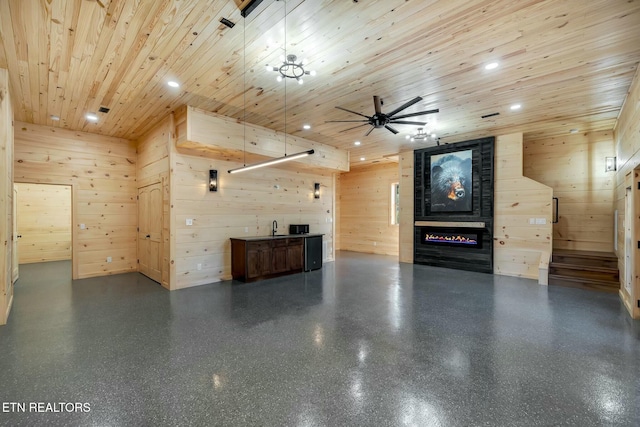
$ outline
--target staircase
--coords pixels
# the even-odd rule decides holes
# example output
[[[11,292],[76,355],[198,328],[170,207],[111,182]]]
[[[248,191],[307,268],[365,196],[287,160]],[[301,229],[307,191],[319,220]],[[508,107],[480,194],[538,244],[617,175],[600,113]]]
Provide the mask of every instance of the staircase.
[[[549,266],[549,285],[561,286],[600,291],[603,292],[618,293],[620,287],[619,280],[618,261],[616,255],[612,253],[603,252],[566,250],[554,249],[551,262]]]

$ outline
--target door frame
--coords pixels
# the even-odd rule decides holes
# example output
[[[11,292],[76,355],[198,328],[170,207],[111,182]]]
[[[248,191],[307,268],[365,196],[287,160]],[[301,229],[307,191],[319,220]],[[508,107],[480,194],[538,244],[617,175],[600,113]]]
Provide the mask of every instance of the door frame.
[[[634,239],[633,226],[634,208],[633,193],[631,185],[625,188],[625,192],[624,237],[624,275],[623,286],[625,291],[632,297],[634,293],[634,250],[633,243]]]
[[[140,267],[140,226],[141,222],[140,217],[140,202],[139,197],[141,189],[155,185],[159,185],[161,196],[161,210],[160,233],[160,243],[159,247],[160,253],[160,277],[157,282],[164,287],[169,287],[165,284],[164,269],[164,253],[165,249],[164,244],[165,239],[164,232],[164,212],[165,194],[164,179],[149,179],[140,182],[137,188],[136,199],[137,224],[136,239],[136,255],[137,261],[136,265],[138,273],[143,274],[155,281],[156,280],[141,272]]]
[[[19,236],[17,226],[17,216],[18,194],[18,190],[14,182],[13,184],[13,192],[12,215],[13,228],[12,233],[12,266],[11,271],[12,283],[14,283],[18,280],[19,276],[18,242]]]
[[[75,220],[77,217],[77,205],[75,201],[77,200],[77,184],[65,182],[44,182],[37,180],[31,180],[25,179],[15,180],[14,178],[14,187],[16,183],[31,184],[53,185],[66,186],[71,187],[71,253],[72,275],[72,280],[76,280],[79,279],[79,266],[76,254],[76,244],[78,237],[79,224],[75,224]]]

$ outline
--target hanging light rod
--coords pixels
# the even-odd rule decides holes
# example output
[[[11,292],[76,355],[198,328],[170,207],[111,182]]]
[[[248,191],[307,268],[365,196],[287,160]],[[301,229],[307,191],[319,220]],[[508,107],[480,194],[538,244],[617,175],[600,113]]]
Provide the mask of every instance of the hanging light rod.
[[[250,0],[248,4],[241,10],[241,16],[245,18],[254,10],[259,6],[262,1],[263,0]]]
[[[312,149],[302,152],[301,152],[287,156],[286,155],[282,157],[269,160],[238,168],[234,169],[228,170],[228,173],[237,173],[272,165],[288,161],[297,159],[308,156],[314,154],[314,150]]]

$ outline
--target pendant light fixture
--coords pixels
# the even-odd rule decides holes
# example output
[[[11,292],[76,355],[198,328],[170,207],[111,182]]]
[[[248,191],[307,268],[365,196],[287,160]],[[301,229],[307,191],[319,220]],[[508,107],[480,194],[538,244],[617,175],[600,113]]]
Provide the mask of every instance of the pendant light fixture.
[[[245,161],[243,167],[228,170],[229,174],[247,171],[259,168],[273,165],[302,158],[314,154],[314,150],[312,149],[290,155],[287,155],[287,117],[286,82],[285,78],[284,93],[284,156],[252,164],[253,165],[246,165],[246,17],[243,28],[244,34],[244,56],[243,85],[243,93],[245,94],[243,100],[243,123],[245,128],[244,135],[244,151]],[[286,55],[286,18],[287,14],[286,5],[286,1],[282,0],[277,1],[282,1],[284,9],[284,41],[285,57]]]
[[[228,173],[236,173],[273,165],[284,162],[298,159],[314,154],[314,149],[309,150],[290,155],[286,155],[282,157],[268,160],[260,162],[234,169],[228,170]]]
[[[304,64],[307,60],[298,60],[297,56],[293,54],[290,54],[281,58],[282,64],[275,66],[266,65],[267,71],[273,71],[278,72],[277,81],[280,82],[286,78],[295,79],[300,85],[304,83],[302,77],[306,75],[315,76],[316,72],[313,70],[309,70],[305,69]]]

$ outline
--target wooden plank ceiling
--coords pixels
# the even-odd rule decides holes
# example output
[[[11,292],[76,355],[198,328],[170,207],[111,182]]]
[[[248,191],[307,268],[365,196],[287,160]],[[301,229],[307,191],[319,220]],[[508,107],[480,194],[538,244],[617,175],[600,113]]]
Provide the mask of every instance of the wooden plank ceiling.
[[[172,110],[186,104],[351,151],[352,165],[386,160],[400,151],[428,146],[434,142],[405,140],[418,126],[397,124],[398,136],[381,127],[365,137],[368,126],[344,131],[358,123],[324,123],[328,120],[359,120],[363,117],[334,108],[340,106],[369,116],[374,113],[373,95],[383,98],[382,112],[389,112],[417,96],[424,98],[402,114],[439,108],[439,113],[407,120],[425,120],[445,143],[521,130],[529,138],[563,134],[574,128],[580,131],[612,130],[640,60],[640,0],[413,0],[265,0],[245,19],[238,8],[247,4],[246,0],[1,0],[0,5],[0,67],[9,69],[16,120],[133,139],[148,131]],[[317,71],[300,85],[293,80],[276,81],[276,73],[264,67],[277,65],[285,53],[307,59],[307,68]],[[94,124],[85,118],[86,112],[97,112],[101,106],[111,109]],[[177,90],[166,85],[170,79],[182,84]],[[220,23],[222,17],[236,24],[232,29]],[[498,61],[496,70],[485,70],[486,63]],[[521,110],[510,111],[511,104],[521,104]]]

